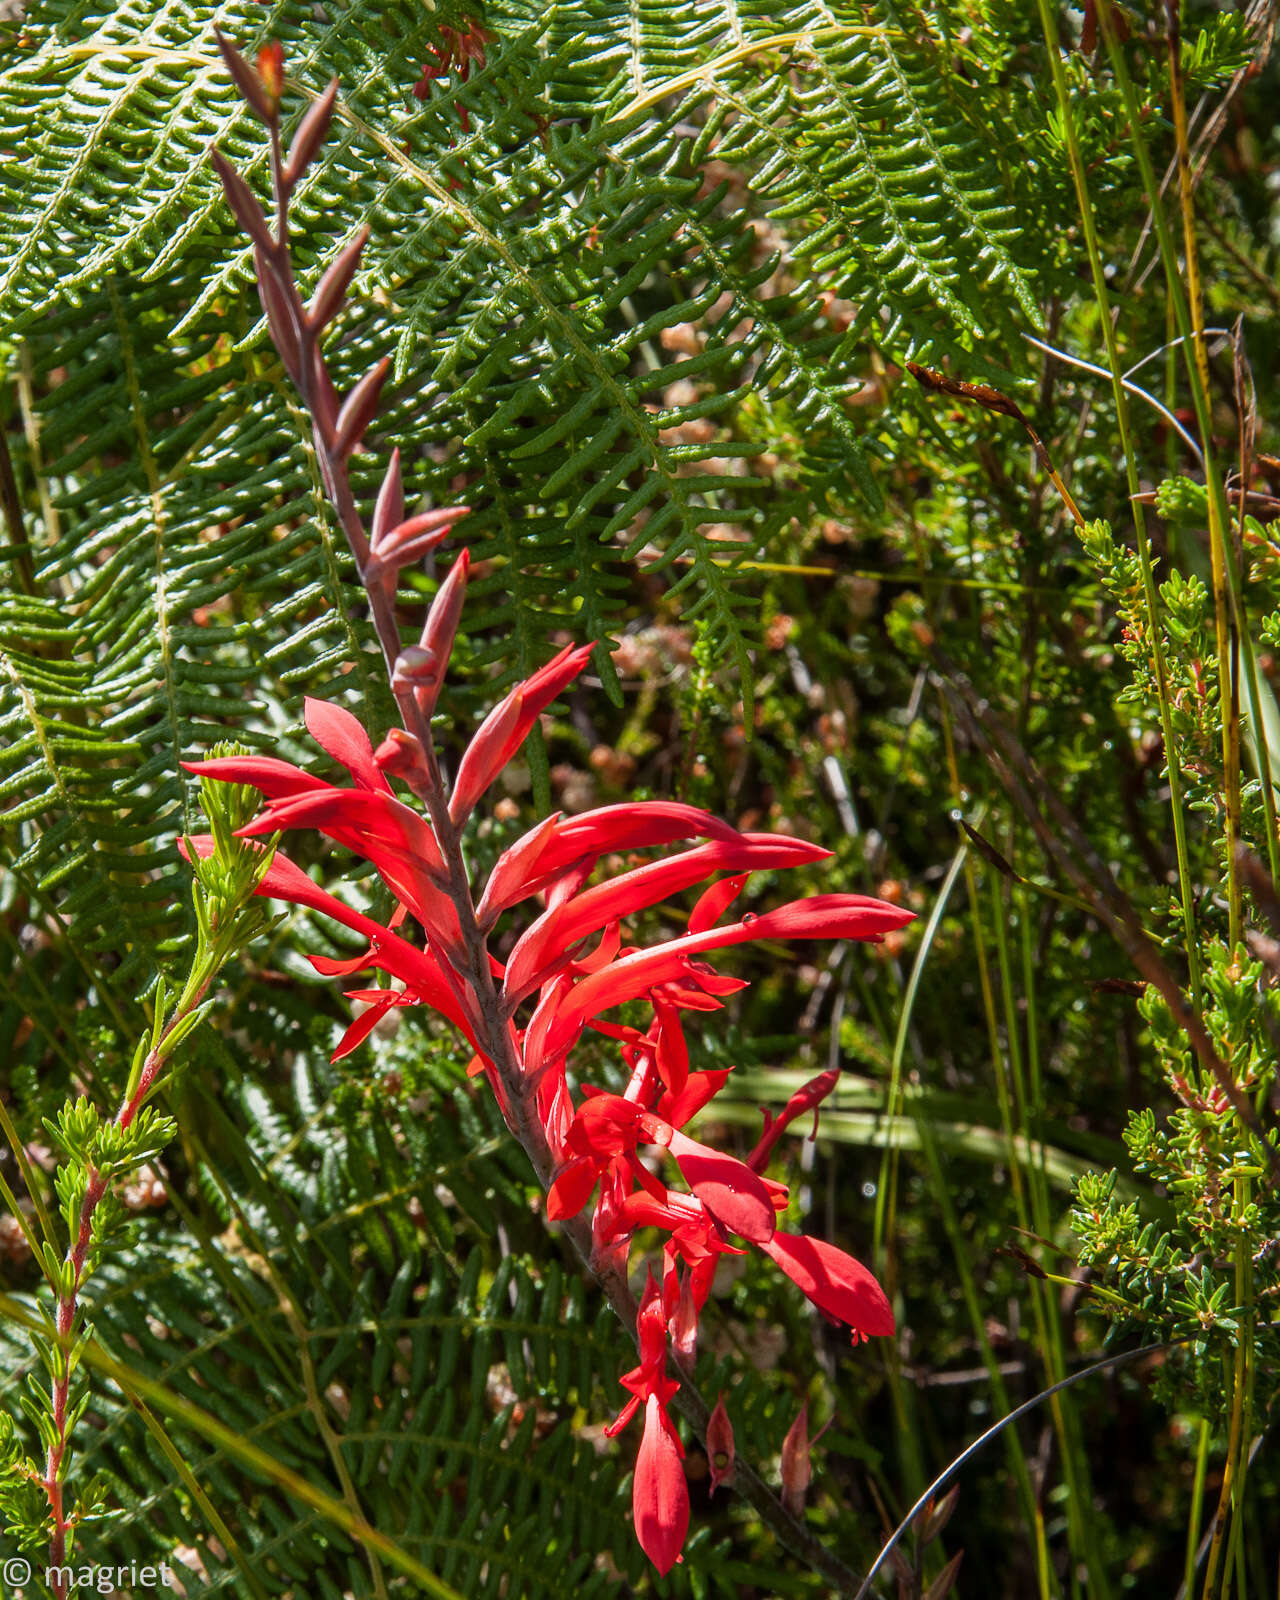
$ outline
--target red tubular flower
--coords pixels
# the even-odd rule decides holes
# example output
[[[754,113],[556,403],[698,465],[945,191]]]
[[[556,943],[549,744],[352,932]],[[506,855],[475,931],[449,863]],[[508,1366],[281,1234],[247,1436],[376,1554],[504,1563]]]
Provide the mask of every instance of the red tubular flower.
[[[659,1573],[664,1576],[682,1558],[680,1553],[687,1533],[690,1513],[688,1490],[682,1464],[683,1450],[664,1408],[654,1395],[645,1401],[644,1431],[637,1458],[633,1488],[633,1518],[638,1541]]]
[[[885,932],[914,921],[914,914],[896,906],[858,895],[815,896],[760,915],[749,914],[740,921],[631,953],[577,984],[558,1011],[546,1037],[547,1060],[554,1060],[569,1049],[590,1017],[640,996],[660,983],[690,974],[692,954],[731,944],[762,939],[848,938],[879,941]]]
[[[713,1016],[745,982],[710,966],[705,953],[752,940],[877,939],[913,919],[902,908],[853,894],[818,895],[721,923],[754,871],[815,864],[830,853],[798,839],[742,832],[696,808],[675,802],[634,802],[543,820],[501,854],[471,915],[452,838],[440,841],[427,817],[395,796],[389,778],[404,770],[417,788],[436,780],[429,750],[402,730],[392,730],[377,753],[357,720],[340,707],[313,700],[306,705],[307,728],[352,780],[340,788],[272,756],[235,756],[189,765],[193,773],[258,787],[266,803],[242,836],[256,838],[290,828],[311,827],[372,862],[398,903],[387,925],[347,907],[278,851],[257,892],[311,908],[361,935],[367,948],[349,960],[312,956],[317,971],[337,977],[372,968],[394,983],[348,992],[363,1008],[343,1035],[334,1059],[352,1052],[396,1007],[429,1005],[461,1030],[513,1126],[516,1099],[540,1125],[556,1167],[545,1202],[549,1220],[566,1222],[590,1207],[593,1261],[625,1275],[633,1236],[642,1228],[663,1234],[664,1288],[650,1278],[636,1325],[641,1362],[621,1380],[631,1395],[610,1434],[644,1411],[632,1493],[637,1538],[663,1574],[679,1560],[690,1516],[681,1445],[667,1408],[679,1385],[667,1373],[669,1352],[688,1363],[720,1257],[763,1249],[825,1315],[850,1326],[854,1342],[894,1331],[890,1303],[868,1270],[832,1244],[776,1229],[788,1190],[762,1173],[782,1132],[832,1090],[835,1074],[822,1074],[793,1096],[745,1162],[683,1131],[727,1082],[729,1068],[696,1071],[686,1012]],[[584,670],[591,650],[566,649],[510,692],[480,725],[460,762],[448,806],[449,828],[459,827],[529,733],[541,711]],[[436,595],[420,643],[396,660],[396,688],[431,716],[456,629],[468,569],[464,550]],[[420,538],[434,541],[445,516],[405,522],[398,468],[392,463],[379,498],[377,546],[391,568]],[[616,1043],[626,1092],[569,1088],[567,1053],[587,1026]],[[646,948],[627,944],[627,919],[691,888],[701,890],[682,935]],[[544,903],[517,929],[507,967],[468,941],[486,938],[503,915],[539,893]],[[713,1414],[707,1443],[714,1488],[733,1472],[733,1433],[721,1403]],[[602,857],[687,842],[697,843],[590,882]],[[793,1429],[788,1492],[800,1496],[807,1439]],[[629,1000],[648,1006],[648,1022],[620,1024],[605,1015]],[[668,1154],[660,1176],[641,1160],[641,1146]],[[479,994],[475,975],[486,964],[497,993]],[[411,917],[426,938],[396,931]],[[502,1009],[499,1036],[492,1035],[495,998]]]
[[[810,1109],[814,1110],[814,1124],[811,1139],[816,1139],[818,1126],[818,1109],[821,1103],[835,1088],[839,1078],[839,1069],[831,1069],[812,1079],[793,1095],[776,1120],[765,1110],[765,1123],[761,1138],[747,1160],[748,1165],[759,1171],[766,1165],[774,1146],[790,1122]]]
[[[645,1416],[643,1434],[636,1464],[633,1486],[633,1517],[638,1540],[658,1571],[664,1576],[679,1560],[689,1521],[688,1489],[682,1465],[684,1451],[666,1408],[680,1385],[665,1376],[667,1349],[666,1317],[656,1281],[650,1272],[637,1321],[641,1360],[639,1365],[620,1380],[633,1397],[606,1431],[612,1437],[625,1428],[643,1404]]]

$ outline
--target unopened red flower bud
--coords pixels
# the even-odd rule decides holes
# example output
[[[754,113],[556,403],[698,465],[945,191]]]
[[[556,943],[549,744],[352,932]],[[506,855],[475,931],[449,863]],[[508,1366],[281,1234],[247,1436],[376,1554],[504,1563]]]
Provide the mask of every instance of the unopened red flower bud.
[[[807,1400],[784,1438],[781,1454],[782,1497],[784,1505],[793,1516],[799,1517],[803,1512],[805,1497],[811,1478],[810,1442],[808,1432]]]
[[[259,77],[270,100],[277,105],[283,96],[284,84],[283,50],[279,40],[271,40],[258,51],[256,63]]]
[[[434,650],[418,645],[408,647],[401,651],[396,660],[392,678],[392,689],[397,692],[435,685],[439,681],[442,664]]]
[[[713,1493],[720,1484],[732,1481],[735,1465],[735,1446],[732,1426],[721,1394],[709,1420],[706,1441],[711,1477],[709,1493]]]
[[[374,752],[374,762],[385,773],[410,780],[416,777],[425,778],[427,774],[426,759],[420,743],[416,737],[401,728],[393,728]]]

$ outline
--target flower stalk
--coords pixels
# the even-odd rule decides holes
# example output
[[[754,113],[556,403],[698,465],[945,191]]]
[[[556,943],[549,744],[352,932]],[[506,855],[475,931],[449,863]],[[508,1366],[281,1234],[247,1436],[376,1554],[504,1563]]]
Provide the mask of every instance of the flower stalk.
[[[697,1140],[684,1127],[724,1086],[729,1070],[692,1071],[683,1014],[722,1010],[722,997],[746,986],[705,961],[708,951],[761,939],[880,939],[914,914],[862,895],[819,895],[723,921],[751,873],[814,863],[830,853],[798,839],[742,832],[691,805],[646,801],[541,821],[503,855],[476,898],[462,844],[472,813],[550,704],[585,668],[594,647],[567,648],[503,697],[477,729],[447,786],[430,725],[463,606],[469,555],[459,553],[429,610],[419,644],[403,649],[394,608],[397,573],[446,539],[465,507],[406,514],[398,451],[392,454],[367,532],[350,483],[348,463],[372,423],[388,365],[379,363],[340,398],[326,364],[320,334],[340,312],[365,240],[359,233],[328,268],[307,307],[296,284],[289,249],[289,197],[320,144],[336,103],[336,82],[315,103],[283,156],[276,77],[247,90],[248,64],[220,37],[228,69],[269,131],[275,231],[238,173],[214,154],[229,205],[254,244],[258,286],[274,343],[309,412],[323,477],[366,593],[402,723],[376,747],[357,719],[337,705],[307,701],[307,728],[353,781],[340,788],[270,756],[220,757],[188,766],[207,780],[251,785],[263,794],[263,809],[236,832],[246,841],[310,826],[373,862],[398,906],[387,925],[352,910],[277,852],[255,892],[310,906],[364,936],[368,948],[348,962],[312,956],[317,971],[334,976],[372,967],[400,985],[350,991],[366,1007],[343,1036],[334,1059],[357,1047],[390,1009],[425,1003],[462,1032],[547,1197],[546,1207],[637,1342],[640,1364],[620,1380],[631,1396],[610,1432],[644,1415],[632,1492],[636,1536],[660,1573],[680,1561],[690,1511],[673,1406],[705,1437],[712,1414],[690,1380],[698,1324],[720,1258],[757,1247],[770,1256],[829,1320],[849,1325],[855,1342],[894,1331],[889,1301],[866,1267],[830,1244],[777,1228],[789,1192],[762,1172],[776,1138],[796,1115],[816,1108],[835,1082],[825,1073],[787,1108],[746,1163]],[[769,1526],[842,1593],[852,1593],[855,1576],[803,1528],[799,1515],[738,1458],[734,1482]],[[571,1084],[568,1057],[587,1028],[614,1040],[629,1080],[624,1094]],[[625,919],[695,886],[704,886],[683,935],[645,948],[625,943]],[[638,1305],[628,1283],[629,1246],[640,1227],[666,1234],[660,1278],[651,1272]],[[488,943],[499,921],[538,896],[542,900],[501,962]],[[592,885],[602,858],[703,840]],[[606,1020],[606,1013],[630,1000],[651,1008],[648,1027]],[[408,915],[423,929],[421,944],[395,931]],[[396,798],[391,778],[405,782],[420,810]],[[654,1158],[678,1171],[680,1185],[654,1172]],[[213,841],[194,839],[193,859],[206,858]],[[714,1420],[722,1457],[727,1415]]]

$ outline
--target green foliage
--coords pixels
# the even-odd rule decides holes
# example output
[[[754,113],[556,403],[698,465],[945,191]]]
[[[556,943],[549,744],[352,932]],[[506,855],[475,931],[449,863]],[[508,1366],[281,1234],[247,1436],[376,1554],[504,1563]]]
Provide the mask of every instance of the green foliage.
[[[337,365],[348,374],[393,349],[398,383],[384,434],[432,444],[405,452],[410,493],[469,499],[472,553],[495,564],[475,660],[508,678],[537,664],[557,629],[596,639],[616,629],[629,559],[675,574],[710,653],[750,685],[751,598],[731,568],[794,516],[876,502],[870,456],[879,446],[846,403],[861,382],[868,339],[897,359],[1008,346],[1015,316],[1037,318],[1029,258],[1019,255],[988,104],[995,85],[940,75],[950,45],[924,18],[818,12],[796,3],[714,18],[682,6],[494,9],[485,67],[418,102],[410,92],[444,18],[411,4],[242,7],[172,2],[143,8],[34,5],[0,78],[0,137],[14,150],[1,235],[0,321],[22,330],[33,391],[23,467],[45,485],[30,539],[31,579],[7,595],[0,623],[7,745],[0,772],[15,865],[27,893],[59,896],[99,985],[122,986],[169,960],[185,926],[166,834],[190,823],[178,761],[230,726],[251,739],[290,720],[300,691],[329,692],[353,662],[361,701],[385,716],[387,696],[370,679],[346,550],[323,503],[306,430],[248,299],[248,263],[206,160],[211,139],[260,182],[264,148],[212,45],[214,22],[245,44],[278,35],[305,94],[336,72],[343,85],[333,142],[296,197],[300,258],[313,276],[360,222],[372,232]],[[751,468],[784,414],[802,443],[793,487],[784,495]],[[666,335],[693,326],[699,348],[687,357]],[[367,494],[381,469],[375,454],[361,470]],[[858,315],[831,319],[832,295]],[[750,431],[735,421],[750,390]]]
[[[921,921],[876,949],[743,955],[755,983],[690,1033],[698,1064],[737,1067],[719,1132],[747,1143],[759,1114],[829,1062],[845,1069],[818,1145],[787,1145],[802,1225],[863,1255],[894,1289],[901,1335],[850,1354],[794,1294],[754,1265],[714,1291],[698,1381],[725,1389],[741,1455],[775,1474],[800,1399],[834,1423],[816,1450],[807,1517],[856,1566],[937,1472],[984,1427],[1092,1357],[1139,1342],[1182,1341],[1146,1369],[1090,1377],[1005,1433],[961,1477],[961,1506],[941,1545],[903,1546],[906,1592],[926,1593],[959,1548],[994,1595],[1202,1592],[1208,1549],[1187,1570],[1186,1526],[1210,1528],[1227,1463],[1235,1474],[1214,1594],[1229,1570],[1235,1600],[1274,1592],[1267,1512],[1278,1493],[1266,1422],[1274,1404],[1275,1210],[1258,1142],[1085,894],[1101,865],[1269,1127],[1273,1125],[1276,956],[1263,761],[1279,762],[1274,64],[1242,77],[1262,42],[1256,16],[1192,8],[1183,20],[1206,319],[1229,328],[1239,314],[1251,377],[1256,471],[1231,477],[1246,420],[1229,351],[1211,345],[1207,429],[1194,408],[1175,306],[1146,229],[1139,150],[1106,48],[1063,55],[1058,99],[1038,8],[1008,0],[935,7],[695,0],[487,5],[490,40],[465,82],[451,70],[413,92],[446,27],[476,19],[412,0],[219,5],[35,0],[0,62],[0,419],[13,458],[0,586],[0,1551],[46,1549],[49,1384],[69,1377],[78,1559],[177,1561],[188,1594],[413,1593],[397,1555],[465,1595],[818,1595],[820,1582],[767,1536],[741,1501],[706,1500],[690,1440],[693,1537],[685,1564],[663,1582],[644,1569],[626,1518],[632,1441],[599,1435],[620,1400],[621,1338],[543,1224],[502,1119],[452,1048],[416,1018],[388,1019],[358,1056],[324,1066],[348,1009],[308,954],[354,957],[358,941],[303,913],[275,925],[244,896],[263,859],[179,765],[232,735],[246,747],[313,764],[302,696],[336,697],[358,708],[376,736],[393,715],[344,539],[328,511],[305,420],[265,336],[249,264],[207,165],[214,141],[266,196],[262,130],[246,118],[213,45],[214,22],[247,47],[281,37],[290,122],[336,73],[342,84],[326,155],[300,188],[298,257],[307,289],[359,224],[371,230],[359,278],[328,348],[341,382],[385,354],[395,378],[366,454],[352,464],[367,506],[394,442],[416,505],[464,502],[481,603],[439,737],[456,758],[475,709],[566,638],[607,640],[593,663],[613,703],[573,699],[467,845],[478,870],[543,812],[673,794],[830,845],[812,890],[900,895]],[[1242,595],[1225,680],[1238,684],[1242,778],[1232,780],[1207,527],[1217,511],[1200,463],[1140,392],[1122,435],[1107,378],[1033,348],[1119,365],[1199,436],[1223,482]],[[1139,134],[1161,174],[1175,155],[1162,9],[1126,9]],[[916,393],[906,359],[1000,386],[1024,409],[1088,520],[1074,539],[1041,465],[1010,417]],[[65,1231],[79,1219],[86,1167],[115,1170],[97,1213],[77,1354],[51,1338],[43,1273],[62,1288]],[[218,950],[226,992],[203,1030],[174,1036],[191,959]],[[123,1138],[105,1120],[142,1063],[181,1043]],[[223,865],[202,867],[194,905],[177,842],[213,818]],[[1111,304],[1093,290],[1071,161],[1077,151]],[[1233,899],[1229,801],[1262,867]],[[1096,858],[1065,852],[1082,879],[1042,852],[1065,814]],[[407,636],[436,588],[428,563],[402,610]],[[338,892],[385,914],[369,881]],[[998,717],[1021,755],[992,754]],[[92,1357],[119,1361],[119,1383],[93,1374]]]
[[[1260,1384],[1255,1401],[1265,1411],[1271,1400],[1278,1330],[1264,1314],[1280,1290],[1280,1268],[1273,1245],[1280,1224],[1274,1190],[1232,1116],[1217,1081],[1196,1062],[1184,1034],[1159,998],[1147,997],[1141,1003],[1162,1068],[1182,1104],[1164,1120],[1148,1108],[1131,1112],[1125,1138],[1134,1170],[1156,1188],[1164,1202],[1122,1203],[1115,1193],[1115,1173],[1087,1175],[1078,1182],[1071,1222],[1081,1240],[1081,1260],[1099,1272],[1109,1289],[1098,1308],[1120,1326],[1139,1323],[1147,1333],[1183,1344],[1168,1366],[1162,1386],[1170,1398],[1189,1388],[1191,1403],[1222,1417],[1232,1401],[1227,1375],[1233,1349],[1248,1339],[1256,1348]],[[1280,1017],[1280,991],[1263,985],[1262,963],[1231,963],[1220,949],[1205,979],[1211,1000],[1204,1017],[1240,1085],[1265,1103],[1275,1081],[1275,1029]]]

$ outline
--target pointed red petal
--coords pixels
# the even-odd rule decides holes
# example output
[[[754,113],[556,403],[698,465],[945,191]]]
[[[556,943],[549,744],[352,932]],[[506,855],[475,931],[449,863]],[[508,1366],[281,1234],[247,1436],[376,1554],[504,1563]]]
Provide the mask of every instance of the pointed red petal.
[[[347,976],[370,967],[375,959],[375,954],[371,946],[358,956],[348,959],[336,959],[310,953],[307,958],[317,972],[325,976]]]
[[[329,788],[293,764],[268,756],[249,755],[218,757],[203,761],[181,763],[184,769],[194,774],[228,782],[246,784],[258,789],[270,799],[281,798],[319,788]]]
[[[539,858],[546,847],[563,814],[558,812],[545,819],[524,835],[501,854],[490,876],[476,911],[477,919],[483,928],[489,926],[502,910],[513,904],[527,892],[523,886],[536,872]]]
[[[633,1488],[633,1518],[639,1543],[659,1573],[665,1575],[678,1560],[687,1532],[690,1512],[688,1490],[677,1441],[669,1429],[661,1404],[655,1394],[646,1399],[644,1432],[637,1459]]]
[[[304,702],[305,721],[309,732],[326,752],[345,767],[356,782],[366,789],[387,794],[391,791],[386,779],[374,763],[372,745],[367,732],[355,716],[337,704],[309,697]]]
[[[570,1161],[561,1171],[548,1191],[546,1213],[549,1220],[556,1221],[576,1216],[587,1204],[598,1180],[599,1170],[596,1162],[585,1156]]]
[[[476,802],[523,743],[539,713],[585,668],[594,647],[585,645],[576,649],[567,648],[515,689],[490,713],[472,740],[461,761],[450,804],[450,816],[456,824],[466,819]]]
[[[895,1324],[892,1309],[884,1291],[867,1268],[838,1248],[812,1237],[776,1231],[772,1238],[762,1243],[762,1247],[820,1310],[850,1326],[858,1336],[881,1336],[893,1334]]]
[[[728,877],[709,887],[698,899],[688,920],[689,933],[697,934],[711,928],[741,891],[750,874],[743,873]]]
[[[663,1093],[656,1108],[662,1118],[677,1128],[683,1128],[722,1088],[732,1069],[724,1068],[690,1074],[686,1084],[679,1094]]]
[[[683,1089],[689,1077],[689,1052],[677,1007],[655,993],[654,1006],[660,1026],[656,1054],[656,1063],[659,1075],[668,1092],[677,1096]]]
[[[353,1052],[367,1039],[379,1022],[399,1001],[399,991],[384,991],[388,999],[370,1002],[367,1007],[348,1027],[331,1057],[331,1062],[337,1062]]]
[[[677,1131],[672,1132],[670,1148],[687,1183],[709,1212],[728,1228],[754,1243],[767,1244],[775,1230],[775,1214],[770,1195],[757,1175],[735,1158],[700,1143]]]

